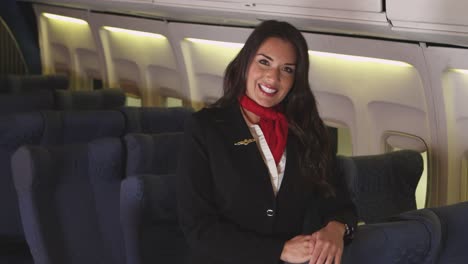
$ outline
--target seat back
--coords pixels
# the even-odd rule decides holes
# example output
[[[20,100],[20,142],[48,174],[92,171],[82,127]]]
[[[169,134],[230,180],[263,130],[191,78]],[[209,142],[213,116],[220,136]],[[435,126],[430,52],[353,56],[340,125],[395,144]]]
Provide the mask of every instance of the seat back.
[[[100,89],[102,90],[83,91],[61,90],[56,90],[55,93],[56,109],[61,110],[110,110],[112,109],[117,110],[125,105],[125,96],[124,92],[120,89]]]
[[[374,223],[393,215],[416,209],[415,191],[423,170],[423,161],[421,156],[418,152],[409,150],[402,150],[394,152],[378,155],[348,157],[338,156],[338,163],[341,171],[344,175],[350,192],[351,197],[356,206],[359,219],[367,223]]]
[[[69,84],[69,80],[67,76],[63,75],[8,75],[0,78],[0,93],[19,93],[32,92],[40,90],[66,90]]]
[[[151,107],[126,107],[121,109],[121,110],[125,116],[126,120],[127,133],[141,133],[152,134],[170,132],[181,132],[184,130],[185,120],[192,114],[193,110],[189,108],[177,107],[173,108]]]
[[[3,237],[23,238],[23,233],[19,213],[17,198],[12,179],[10,159],[12,154],[22,145],[28,144],[35,145],[56,145],[74,143],[84,143],[100,137],[119,137],[123,135],[124,129],[124,116],[118,111],[44,111],[0,116],[0,208],[2,215],[0,218],[0,243]]]
[[[34,111],[45,110],[50,110],[54,109],[54,102],[53,91],[47,90],[37,90],[39,91],[20,93],[16,93],[0,94],[0,115],[5,115],[17,113],[21,113]]]
[[[90,143],[47,147],[33,146],[23,146],[16,151],[12,158],[13,177],[17,193],[25,235],[29,245],[36,264],[72,264],[93,263],[112,264],[125,263],[125,258],[119,220],[119,202],[120,182],[123,177],[123,147],[119,138],[106,138],[96,140]]]
[[[177,168],[179,153],[182,145],[183,137],[183,132],[176,132],[174,133],[148,134],[129,134],[125,136],[125,142],[127,150],[127,160],[126,175],[154,174],[158,175],[162,174],[175,173]]]
[[[465,263],[468,259],[468,251],[465,249],[468,244],[468,228],[466,228],[466,224],[468,217],[468,202],[464,202],[451,205],[428,209],[434,212],[440,219],[443,233],[441,255],[440,253],[439,263]]]
[[[342,264],[349,264],[355,263],[366,264],[392,264],[396,263],[407,264],[417,263],[432,264],[439,263],[438,258],[441,248],[441,239],[442,235],[441,224],[437,215],[427,209],[421,209],[408,212],[395,216],[385,222],[372,224],[366,224],[357,228],[353,242],[345,247]],[[463,263],[461,262],[439,262],[442,263]]]
[[[68,85],[68,81],[67,77],[59,75],[9,75],[0,77],[0,115],[18,113],[42,110],[51,110],[55,108],[54,95],[54,89],[66,89]]]
[[[127,178],[122,182],[121,197],[121,219],[126,247],[127,264],[146,263],[154,263],[155,259],[163,263],[185,263],[188,250],[184,235],[179,227],[176,208],[175,173],[183,136],[182,133],[169,133],[148,135],[142,134],[130,134],[125,137],[127,149]]]
[[[44,129],[40,144],[43,145],[52,145],[87,142],[97,138],[106,137],[120,137],[124,135],[125,127],[125,121],[123,116],[119,111],[105,110],[97,110],[93,111],[43,111],[42,113],[44,121]]]
[[[0,116],[0,210],[2,215],[0,218],[0,237],[23,238],[23,231],[21,225],[16,193],[14,187],[11,172],[11,166],[10,162],[11,156],[22,144],[36,144],[40,142],[43,134],[44,125],[42,116],[39,112],[33,113],[15,114]]]

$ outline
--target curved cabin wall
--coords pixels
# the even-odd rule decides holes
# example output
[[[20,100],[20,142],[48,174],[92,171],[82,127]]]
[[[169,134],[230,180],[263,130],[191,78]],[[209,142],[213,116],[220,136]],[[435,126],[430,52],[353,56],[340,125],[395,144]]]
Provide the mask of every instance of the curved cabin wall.
[[[311,86],[318,100],[320,113],[327,124],[349,131],[345,136],[338,130],[342,140],[349,139],[347,153],[354,155],[376,154],[403,148],[418,150],[426,157],[428,201],[429,206],[451,203],[463,199],[466,188],[461,190],[458,184],[463,185],[462,163],[449,167],[447,155],[455,145],[460,148],[460,153],[466,153],[468,147],[458,142],[468,142],[463,136],[466,131],[466,113],[461,110],[451,110],[456,97],[458,108],[463,109],[460,99],[468,96],[460,89],[467,82],[465,75],[447,73],[447,64],[452,68],[468,69],[463,59],[468,57],[465,50],[452,48],[454,53],[444,53],[435,48],[417,44],[310,33],[304,32],[310,51],[311,68],[309,74]],[[168,22],[136,17],[129,17],[37,5],[36,10],[39,19],[43,19],[42,13],[46,12],[78,18],[86,21],[91,33],[69,28],[70,33],[76,34],[75,38],[86,39],[83,43],[62,44],[71,59],[59,61],[71,69],[76,69],[72,58],[82,58],[79,49],[73,45],[84,45],[92,56],[101,76],[106,87],[123,87],[129,95],[129,102],[150,106],[192,105],[195,109],[212,102],[221,96],[224,69],[242,46],[253,28]],[[55,54],[46,51],[59,37],[48,38],[40,42],[45,65],[56,60]],[[41,22],[39,30],[42,37],[51,27]],[[453,135],[458,140],[443,147],[449,135]],[[442,77],[449,79],[451,84],[443,84]],[[423,198],[426,186],[422,180]],[[457,193],[451,193],[452,188],[458,188]],[[453,95],[442,90],[452,90]],[[85,76],[85,71],[76,71]],[[457,117],[455,121],[446,120]]]
[[[121,87],[126,93],[137,105],[146,106],[167,106],[168,98],[178,98],[182,103],[187,97],[182,85],[178,64],[170,41],[167,26],[164,22],[159,21],[122,16],[92,13],[90,17],[94,31],[98,33],[107,66],[107,80],[110,87]]]
[[[424,49],[424,54],[427,59],[427,63],[429,67],[436,109],[439,135],[438,156],[441,171],[445,173],[444,177],[439,177],[438,187],[444,192],[441,196],[441,203],[454,203],[458,201],[468,199],[468,191],[467,180],[468,176],[465,164],[468,151],[468,109],[467,105],[468,91],[468,50],[443,47],[429,47]]]
[[[75,89],[92,89],[93,80],[97,79],[102,80],[104,76],[103,68],[104,64],[100,61],[95,40],[88,22],[87,11],[79,10],[40,6],[36,6],[35,11],[38,19],[41,53],[44,73],[57,74],[64,74],[70,76],[70,88]]]

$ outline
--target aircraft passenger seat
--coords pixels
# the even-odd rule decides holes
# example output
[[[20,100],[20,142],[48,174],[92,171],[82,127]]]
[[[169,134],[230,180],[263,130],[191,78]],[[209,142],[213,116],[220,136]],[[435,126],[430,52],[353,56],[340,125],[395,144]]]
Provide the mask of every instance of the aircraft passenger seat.
[[[24,235],[19,210],[16,192],[14,187],[10,162],[12,154],[22,145],[28,144],[41,145],[59,145],[69,143],[84,143],[100,137],[121,137],[124,133],[124,116],[118,111],[46,111],[40,112],[32,112],[0,116],[0,210],[3,214],[0,218],[0,257],[10,255],[29,255],[29,250],[24,240]]]
[[[416,209],[416,204],[415,191],[423,170],[423,161],[421,156],[418,152],[410,150],[403,150],[377,155],[345,157],[340,155],[337,160],[347,183],[351,197],[357,209],[359,220],[368,223],[376,223],[390,216]]]
[[[64,90],[68,89],[69,84],[69,80],[67,76],[63,75],[7,75],[0,78],[0,93],[18,93],[33,92],[39,90]]]
[[[54,89],[66,89],[68,85],[68,81],[67,77],[59,75],[8,75],[0,78],[0,115],[15,113],[27,112],[43,110],[52,110],[55,108]]]
[[[6,94],[0,93],[0,115],[6,115],[16,113],[30,112],[34,111],[45,110],[53,110],[55,106],[54,105],[54,99],[53,92],[48,90],[40,90],[35,92],[15,93],[8,93]]]
[[[423,209],[406,212],[401,214],[387,219],[383,222],[358,226],[353,240],[349,245],[345,247],[343,255],[343,264],[393,264],[397,263],[402,264],[413,264],[464,263],[462,262],[438,262],[439,254],[441,250],[441,240],[443,235],[439,218],[435,213],[428,209]]]
[[[124,175],[124,155],[123,146],[119,138],[103,138],[87,143],[45,147],[41,146],[23,146],[16,151],[12,158],[13,179],[17,193],[24,231],[34,259],[35,264],[125,264],[125,254],[121,232],[119,217],[119,203],[120,183]]]
[[[468,263],[468,252],[467,248],[468,242],[468,230],[467,226],[468,214],[468,202],[463,202],[452,205],[428,209],[432,211],[440,218],[442,233],[443,234],[442,239],[441,251],[438,263]]]
[[[193,110],[189,108],[181,107],[168,108],[158,107],[125,107],[121,109],[125,117],[126,121],[127,133],[140,133],[153,134],[169,132],[179,132],[184,131],[185,120],[192,114]]]
[[[178,161],[179,152],[181,148],[183,137],[183,133],[167,133],[165,134],[130,134],[125,137],[128,155],[127,160],[127,178],[122,181],[121,192],[121,219],[126,249],[127,264],[141,264],[164,263],[178,264],[185,263],[188,250],[184,235],[179,226],[176,205],[175,175]]]
[[[55,90],[55,95],[56,109],[59,110],[117,110],[125,105],[125,95],[123,91],[124,90],[112,88],[107,88],[109,89],[105,89],[86,91],[62,90]]]

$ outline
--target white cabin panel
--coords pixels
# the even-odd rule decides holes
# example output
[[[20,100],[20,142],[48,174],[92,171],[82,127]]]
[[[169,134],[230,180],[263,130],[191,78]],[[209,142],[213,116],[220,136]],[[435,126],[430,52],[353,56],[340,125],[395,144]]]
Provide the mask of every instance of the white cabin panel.
[[[430,98],[430,88],[423,84],[428,82],[427,76],[421,76],[420,71],[425,72],[424,58],[419,45],[374,40],[312,34],[305,33],[309,45],[311,66],[309,77],[312,89],[318,94],[327,93],[346,98],[352,103],[340,104],[323,103],[319,101],[320,111],[328,122],[335,122],[355,125],[350,127],[353,149],[353,155],[361,155],[383,153],[382,138],[384,132],[388,130],[413,134],[430,142],[430,136],[429,112],[427,107],[428,97]],[[339,116],[349,116],[351,112],[355,116],[350,120],[335,120]],[[384,115],[392,117],[392,122],[385,122]],[[400,114],[405,111],[411,111],[406,117]],[[353,105],[353,109],[349,109],[349,105]],[[337,114],[340,110],[344,114]]]
[[[424,53],[429,67],[434,98],[434,104],[437,108],[437,117],[439,137],[438,155],[440,171],[444,172],[443,178],[441,176],[438,183],[439,193],[439,204],[449,204],[468,199],[468,189],[466,183],[467,172],[466,169],[466,154],[468,150],[468,127],[467,123],[468,115],[468,109],[466,103],[468,99],[468,50],[459,48],[437,47],[429,47],[424,49]]]
[[[409,1],[403,0],[386,0],[387,15],[395,27],[401,25],[405,27],[411,26],[416,28],[440,30],[452,28],[456,29],[458,26],[459,32],[468,32],[468,18],[465,13],[468,9],[468,1],[452,0],[413,0]]]
[[[170,41],[166,23],[160,21],[122,16],[92,13],[91,18],[93,27],[101,39],[103,52],[107,66],[107,71],[109,87],[120,87],[131,97],[139,98],[144,106],[166,106],[167,99],[175,97],[180,100],[185,100],[185,93],[178,64]],[[126,73],[131,71],[133,74]]]
[[[155,3],[166,3],[164,2],[177,3],[190,5],[211,6],[221,6],[227,3],[237,4],[238,6],[251,7],[266,5],[282,7],[283,6],[309,8],[329,9],[344,10],[349,10],[367,12],[382,12],[383,7],[381,0],[291,0],[287,1],[281,0],[258,0],[254,2],[247,2],[243,0],[204,0],[206,1],[176,0],[169,1],[161,0],[155,0]]]
[[[190,92],[190,98],[195,108],[213,102],[222,96],[224,70],[241,49],[252,29],[189,24],[175,23],[169,23],[169,28],[174,42],[180,52],[178,57],[181,61],[180,64],[185,66],[188,85]]]
[[[104,66],[98,58],[99,57],[96,42],[91,30],[88,20],[87,12],[82,10],[78,10],[49,6],[35,5],[35,10],[38,21],[40,40],[41,53],[43,64],[43,70],[45,74],[60,73],[70,76],[70,85],[72,89],[78,89],[85,90],[92,89],[93,80],[102,80],[104,77]]]

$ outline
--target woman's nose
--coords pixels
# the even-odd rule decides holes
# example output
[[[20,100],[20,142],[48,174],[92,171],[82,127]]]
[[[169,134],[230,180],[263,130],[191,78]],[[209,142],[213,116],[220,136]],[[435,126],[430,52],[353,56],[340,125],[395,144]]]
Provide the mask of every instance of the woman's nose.
[[[273,67],[269,69],[268,69],[267,73],[267,77],[275,81],[279,81],[280,77],[280,72],[278,68]]]

